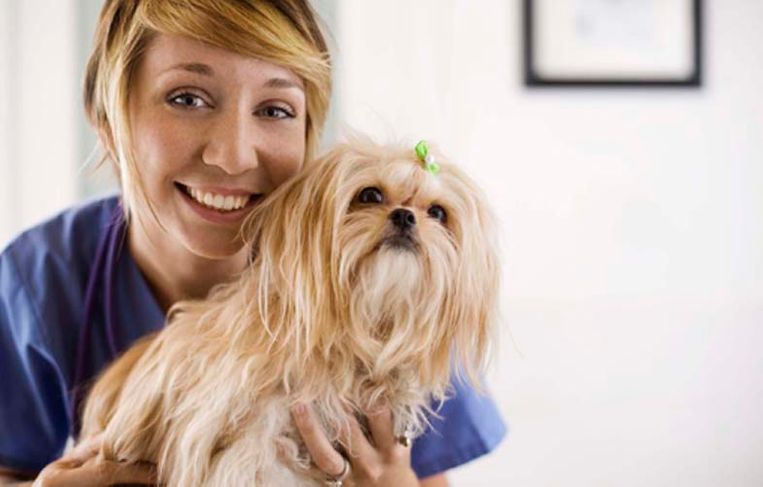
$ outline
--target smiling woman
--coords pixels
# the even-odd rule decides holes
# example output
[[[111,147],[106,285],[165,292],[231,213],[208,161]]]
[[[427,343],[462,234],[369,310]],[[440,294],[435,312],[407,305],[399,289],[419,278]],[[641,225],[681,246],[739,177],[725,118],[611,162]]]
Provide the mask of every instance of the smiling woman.
[[[171,307],[181,300],[205,297],[213,286],[231,281],[245,268],[249,251],[238,236],[242,223],[259,201],[312,161],[327,113],[331,81],[331,60],[311,6],[304,0],[287,0],[223,2],[212,0],[107,0],[103,7],[85,77],[85,111],[119,178],[121,194],[72,208],[18,236],[0,255],[0,369],[5,374],[0,386],[0,468],[33,476],[38,474],[43,485],[153,482],[152,466],[111,463],[99,456],[99,438],[88,439],[60,458],[68,437],[79,436],[80,402],[89,383],[105,366],[137,340],[161,328]],[[491,400],[456,385],[457,396],[443,405],[435,434],[424,436],[402,454],[396,443],[364,439],[363,455],[345,459],[327,440],[309,415],[299,415],[296,422],[315,463],[330,477],[347,476],[346,482],[373,486],[394,479],[399,486],[417,484],[416,476],[442,483],[441,472],[490,451],[506,432]],[[393,434],[388,428],[379,439]]]
[[[305,157],[306,103],[302,80],[289,69],[179,36],[156,34],[150,42],[136,71],[129,104],[130,135],[133,141],[132,149],[144,196],[133,203],[133,212],[141,225],[130,225],[128,240],[132,254],[154,287],[155,293],[164,308],[184,297],[203,297],[211,286],[245,265],[247,256],[238,234],[243,219],[262,196],[272,191],[299,170]],[[210,267],[210,260],[218,264]]]

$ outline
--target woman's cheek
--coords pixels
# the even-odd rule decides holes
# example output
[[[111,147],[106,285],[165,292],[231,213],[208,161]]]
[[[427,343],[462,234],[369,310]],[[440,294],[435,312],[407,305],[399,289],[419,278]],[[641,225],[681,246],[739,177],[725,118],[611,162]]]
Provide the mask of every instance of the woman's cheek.
[[[277,167],[270,169],[275,183],[279,185],[295,175],[303,167],[306,146],[304,136],[304,127],[300,130],[294,130],[288,137],[284,137],[276,146],[279,150],[271,156],[271,160],[278,161]]]
[[[193,126],[182,123],[164,123],[156,127],[151,137],[152,152],[156,155],[156,162],[160,164],[165,170],[170,170],[182,167],[192,161],[190,154],[193,154],[197,146],[202,143],[202,139],[204,131],[203,127]]]

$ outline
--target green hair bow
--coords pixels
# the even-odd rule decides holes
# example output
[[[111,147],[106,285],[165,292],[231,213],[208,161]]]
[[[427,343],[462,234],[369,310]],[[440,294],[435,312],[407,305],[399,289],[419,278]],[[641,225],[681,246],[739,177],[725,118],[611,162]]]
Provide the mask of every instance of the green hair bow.
[[[424,169],[434,175],[440,172],[440,165],[436,161],[433,155],[429,153],[429,148],[427,143],[425,140],[421,140],[415,147],[415,151],[418,158],[422,163]]]

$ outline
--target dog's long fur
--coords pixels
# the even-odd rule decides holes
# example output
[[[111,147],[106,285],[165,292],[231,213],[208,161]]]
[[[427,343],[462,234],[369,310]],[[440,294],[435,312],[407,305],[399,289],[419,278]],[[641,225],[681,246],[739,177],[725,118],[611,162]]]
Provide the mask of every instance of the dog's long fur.
[[[156,462],[161,482],[171,485],[317,485],[324,476],[311,465],[288,411],[296,402],[311,403],[332,441],[347,422],[347,410],[364,411],[383,400],[392,408],[397,435],[412,427],[415,434],[423,430],[430,400],[445,398],[455,362],[462,365],[473,382],[484,363],[495,317],[499,270],[492,237],[492,220],[480,190],[459,170],[438,157],[443,170],[435,176],[425,171],[411,149],[356,143],[339,146],[279,188],[255,209],[242,228],[243,239],[252,249],[251,263],[236,282],[215,288],[207,300],[182,302],[172,308],[166,329],[139,342],[105,372],[92,389],[84,413],[82,438],[105,431],[102,455],[112,459]],[[410,209],[417,218],[410,245],[393,245],[396,229],[388,215],[397,207]],[[366,187],[379,187],[385,198],[380,204],[358,202],[358,193]],[[427,214],[434,203],[448,212],[445,224]]]

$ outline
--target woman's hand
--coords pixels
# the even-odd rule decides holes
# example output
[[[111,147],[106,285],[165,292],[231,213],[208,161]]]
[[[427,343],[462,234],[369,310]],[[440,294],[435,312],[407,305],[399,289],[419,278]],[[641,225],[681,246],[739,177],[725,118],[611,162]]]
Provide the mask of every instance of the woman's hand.
[[[401,445],[394,436],[391,412],[387,407],[367,414],[370,433],[373,440],[373,444],[367,439],[353,415],[349,415],[350,429],[339,434],[342,445],[348,445],[350,472],[342,486],[388,486],[393,485],[397,487],[420,486],[417,477],[411,466],[411,448]],[[299,405],[292,410],[295,423],[315,464],[327,475],[327,479],[340,476],[346,463],[341,454],[334,449],[321,428],[310,407]]]
[[[87,439],[78,445],[62,457],[44,468],[33,483],[33,487],[91,487],[118,484],[153,484],[157,482],[155,469],[153,465],[146,463],[132,464],[115,462],[103,459],[97,455],[103,439],[99,435]]]

